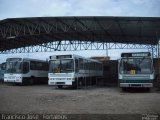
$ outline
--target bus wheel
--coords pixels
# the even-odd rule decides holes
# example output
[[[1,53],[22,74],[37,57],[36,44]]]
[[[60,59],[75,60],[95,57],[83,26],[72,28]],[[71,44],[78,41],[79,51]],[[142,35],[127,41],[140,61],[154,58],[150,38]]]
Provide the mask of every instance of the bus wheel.
[[[29,80],[29,84],[32,85],[34,84],[34,77],[31,77]]]
[[[122,91],[126,91],[128,89],[124,87],[123,86]]]
[[[148,86],[146,89],[147,92],[150,92],[151,90]]]
[[[63,87],[63,85],[58,85],[58,88],[62,89]]]
[[[72,84],[72,88],[75,89],[77,89],[79,85],[77,84],[79,84],[77,80],[75,80]]]
[[[81,88],[82,86],[82,80],[80,80],[79,79],[77,88]]]
[[[20,83],[15,83],[15,85],[19,86],[24,84],[22,83],[24,82]]]

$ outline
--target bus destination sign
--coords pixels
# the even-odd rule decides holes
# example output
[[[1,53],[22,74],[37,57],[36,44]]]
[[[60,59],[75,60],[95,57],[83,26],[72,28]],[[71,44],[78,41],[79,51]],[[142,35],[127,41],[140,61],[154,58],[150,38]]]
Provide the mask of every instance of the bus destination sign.
[[[148,52],[139,52],[135,53],[123,53],[122,52],[121,57],[145,57],[150,56],[152,55]]]

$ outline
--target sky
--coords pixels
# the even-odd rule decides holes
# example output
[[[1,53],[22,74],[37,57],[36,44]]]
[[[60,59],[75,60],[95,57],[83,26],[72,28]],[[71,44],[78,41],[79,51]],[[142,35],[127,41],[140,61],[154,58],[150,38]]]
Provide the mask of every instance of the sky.
[[[51,17],[58,16],[132,16],[153,17],[160,17],[160,0],[0,0],[0,20],[6,19],[7,18],[28,17],[46,17],[53,16]],[[70,52],[66,52],[62,51],[60,52],[48,53],[44,53],[16,54],[10,54],[4,55],[6,54],[0,54],[0,62],[4,62],[7,57],[12,57],[16,56],[27,57],[42,58],[42,54],[44,56],[43,59],[48,56],[50,55],[59,54],[63,54],[72,53]],[[94,56],[95,55],[103,56],[107,55],[105,50],[103,51],[84,51],[72,52],[75,54],[83,55],[86,57]],[[120,56],[120,51],[118,50],[109,50],[108,54],[111,58],[112,59],[118,59]],[[125,49],[121,52],[126,51]]]
[[[160,16],[160,0],[0,0],[0,19],[10,18],[23,17],[34,17],[53,16]]]

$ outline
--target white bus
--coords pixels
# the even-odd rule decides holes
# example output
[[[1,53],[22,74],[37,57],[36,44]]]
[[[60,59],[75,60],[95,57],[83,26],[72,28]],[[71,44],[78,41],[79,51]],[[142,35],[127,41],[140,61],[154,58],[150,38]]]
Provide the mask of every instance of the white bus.
[[[119,79],[120,87],[125,90],[126,88],[133,87],[144,87],[149,89],[149,88],[153,87],[154,74],[153,61],[153,60],[150,53],[148,52],[137,52],[135,53],[123,53],[121,54],[121,58],[119,64],[119,73],[118,75]]]
[[[102,63],[96,60],[90,59],[85,58],[77,55],[72,55],[68,54],[70,55],[60,55],[50,56],[49,63],[49,72],[48,77],[49,79],[48,84],[51,85],[55,85],[59,87],[57,88],[61,88],[64,86],[71,86],[75,88],[79,87],[83,85],[89,84],[95,84],[96,80],[95,81],[95,77],[102,76],[103,74],[103,67]]]
[[[4,74],[6,71],[6,62],[5,62],[1,64],[0,65],[0,82],[3,82],[4,80]]]
[[[7,59],[6,60],[6,73],[4,75],[4,82],[20,84],[33,84],[39,82],[46,82],[47,84],[48,76],[48,68],[49,70],[48,63],[46,61],[34,59],[26,58],[9,58]]]

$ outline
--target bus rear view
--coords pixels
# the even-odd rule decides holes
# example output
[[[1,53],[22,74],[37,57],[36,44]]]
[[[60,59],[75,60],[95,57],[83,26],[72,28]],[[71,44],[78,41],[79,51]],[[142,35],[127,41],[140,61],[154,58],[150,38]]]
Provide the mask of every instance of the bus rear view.
[[[123,89],[130,87],[140,87],[149,88],[153,87],[154,74],[153,61],[149,52],[139,52],[135,53],[123,53],[121,54],[121,58],[119,62],[119,73],[118,75],[120,86]]]

